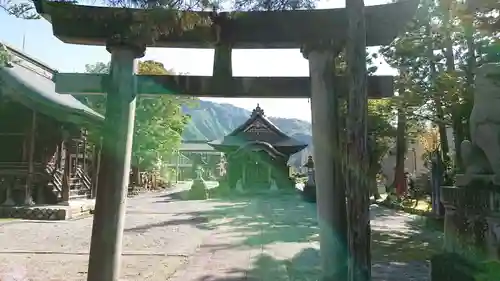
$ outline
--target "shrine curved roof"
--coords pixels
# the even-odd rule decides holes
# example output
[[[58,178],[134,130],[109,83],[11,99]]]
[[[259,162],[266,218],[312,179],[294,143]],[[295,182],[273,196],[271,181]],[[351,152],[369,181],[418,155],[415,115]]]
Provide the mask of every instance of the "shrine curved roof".
[[[237,155],[245,151],[252,150],[262,150],[266,152],[270,155],[274,157],[281,157],[285,158],[287,156],[286,155],[282,153],[275,148],[270,144],[266,142],[260,141],[252,141],[246,143],[242,145],[235,151],[235,155]]]
[[[247,129],[251,125],[256,122],[261,121],[268,130],[275,133],[280,136],[284,138],[289,138],[287,134],[285,133],[265,116],[264,112],[260,107],[258,104],[257,107],[253,110],[250,118],[248,119],[242,124],[235,129],[230,133],[229,132],[228,136],[236,136]]]
[[[212,146],[216,149],[223,149],[226,147],[238,148],[251,143],[266,143],[280,150],[280,148],[286,148],[287,154],[293,154],[307,147],[308,145],[296,139],[289,136],[281,130],[266,117],[263,110],[259,105],[252,111],[251,117],[222,139],[209,142],[208,144]]]
[[[63,122],[77,123],[99,123],[103,121],[104,117],[79,101],[74,97],[68,94],[60,94],[55,91],[55,84],[52,80],[52,76],[56,71],[50,68],[44,64],[13,48],[0,43],[0,46],[4,45],[11,56],[11,59],[8,66],[0,67],[0,80],[3,82],[2,87],[7,88],[6,95],[32,109],[36,110],[53,117]]]

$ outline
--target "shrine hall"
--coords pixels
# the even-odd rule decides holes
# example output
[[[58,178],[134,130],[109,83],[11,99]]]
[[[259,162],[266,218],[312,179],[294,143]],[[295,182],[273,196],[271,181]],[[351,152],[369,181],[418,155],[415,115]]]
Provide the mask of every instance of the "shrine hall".
[[[265,116],[264,111],[259,105],[253,110],[249,119],[222,139],[209,142],[210,146],[226,155],[226,173],[228,183],[231,188],[255,190],[294,188],[294,184],[289,177],[289,168],[287,164],[290,156],[304,149],[308,145],[289,136],[282,131]]]

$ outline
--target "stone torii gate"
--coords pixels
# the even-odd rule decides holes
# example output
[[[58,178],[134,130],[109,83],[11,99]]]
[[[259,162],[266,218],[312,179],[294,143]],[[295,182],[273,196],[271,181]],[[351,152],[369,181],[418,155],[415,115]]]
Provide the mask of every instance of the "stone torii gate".
[[[346,244],[338,239],[338,233],[344,231],[346,226],[341,224],[341,216],[345,216],[345,208],[333,202],[345,202],[344,189],[335,188],[337,179],[334,171],[340,172],[339,154],[341,150],[338,144],[338,99],[340,95],[347,92],[347,80],[333,74],[334,59],[343,48],[347,38],[347,15],[344,9],[222,13],[182,11],[176,11],[181,15],[205,19],[210,23],[197,25],[190,29],[179,32],[172,28],[164,34],[150,35],[150,28],[134,34],[130,31],[150,24],[162,28],[172,22],[172,11],[95,7],[34,0],[38,13],[52,23],[54,35],[65,43],[106,46],[111,55],[111,74],[87,74],[59,73],[55,75],[56,91],[63,94],[86,95],[108,93],[102,152],[102,168],[97,195],[89,262],[88,280],[118,281],[129,169],[130,165],[136,95],[155,95],[168,94],[219,97],[298,97],[311,98],[313,131],[316,164],[317,204],[320,229],[320,242],[324,280],[341,280],[336,278],[345,267]],[[310,77],[232,77],[231,50],[235,48],[247,49],[258,48],[299,48],[309,61]],[[215,48],[213,76],[161,75],[157,76],[137,75],[137,59],[145,55],[146,47]],[[405,0],[392,4],[367,7],[365,11],[367,46],[387,45],[395,38],[398,32],[414,14],[418,1]],[[377,76],[368,78],[369,97],[377,98],[393,95],[392,77]]]

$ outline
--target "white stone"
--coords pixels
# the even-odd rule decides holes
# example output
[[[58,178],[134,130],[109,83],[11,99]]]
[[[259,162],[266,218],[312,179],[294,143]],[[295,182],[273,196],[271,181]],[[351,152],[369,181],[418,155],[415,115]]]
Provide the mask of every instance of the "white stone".
[[[29,196],[26,196],[24,201],[24,205],[29,206],[35,205],[35,203],[31,195],[27,195]]]
[[[271,181],[270,190],[273,191],[278,191],[279,189],[277,185],[275,180],[273,178]]]
[[[243,185],[241,179],[238,179],[237,183],[236,184],[236,190],[239,192],[244,192]]]
[[[202,170],[200,166],[199,168],[197,168],[195,172],[196,174],[196,179],[198,180],[202,180]]]
[[[307,184],[309,186],[315,186],[314,174],[314,170],[312,169],[308,171]]]
[[[13,206],[15,205],[15,201],[12,198],[12,191],[10,186],[7,186],[6,189],[6,198],[2,205],[7,206]]]

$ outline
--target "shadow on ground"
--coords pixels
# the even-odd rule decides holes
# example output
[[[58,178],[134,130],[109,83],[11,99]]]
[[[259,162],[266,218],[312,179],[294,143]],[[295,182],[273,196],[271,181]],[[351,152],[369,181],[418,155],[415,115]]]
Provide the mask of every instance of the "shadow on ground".
[[[282,195],[237,196],[233,196],[226,198],[213,199],[208,200],[216,205],[211,209],[206,211],[178,214],[183,216],[188,215],[191,217],[202,217],[207,218],[207,223],[198,225],[203,228],[220,229],[225,229],[237,235],[241,236],[240,243],[232,246],[244,246],[257,247],[278,242],[307,242],[316,241],[318,230],[315,205],[301,201],[295,194],[280,194]],[[226,203],[218,205],[216,203]]]
[[[205,276],[197,280],[203,281],[276,280],[318,280],[320,272],[319,266],[320,262],[317,248],[319,237],[315,204],[304,202],[297,193],[250,196],[231,196],[195,202],[191,200],[189,204],[206,204],[202,211],[182,212],[172,214],[172,218],[167,221],[155,224],[141,226],[125,230],[132,232],[146,231],[150,228],[172,225],[188,224],[201,229],[227,234],[232,238],[219,244],[203,245],[213,251],[226,250],[236,248],[256,251],[251,268],[234,268],[217,276]],[[441,247],[441,233],[424,227],[425,222],[420,217],[406,214],[372,204],[370,216],[372,223],[371,244],[373,266],[372,270],[373,280],[393,281],[427,280],[429,272],[428,261],[434,253],[440,252]],[[170,203],[184,201],[182,193],[157,196],[158,203]],[[276,253],[287,247],[293,247],[286,255],[277,255]]]
[[[291,258],[281,260],[267,254],[258,255],[254,260],[251,269],[234,268],[222,276],[207,275],[197,279],[197,281],[282,281],[280,280],[306,281],[321,280],[320,261],[319,250],[314,248],[306,248],[301,251]],[[428,269],[425,264],[412,262],[394,262],[392,263],[375,263],[372,267],[372,276],[374,281],[427,281]]]
[[[173,220],[169,223],[189,223],[201,229],[224,229],[240,236],[239,242],[221,246],[225,248],[247,246],[255,248],[278,243],[317,243],[319,238],[316,210],[316,205],[305,202],[296,194],[291,193],[287,194],[250,196],[232,196],[199,202],[210,202],[215,205],[210,210],[177,214],[183,217],[187,216],[192,219]],[[372,234],[372,258],[374,262],[401,262],[426,261],[430,259],[432,255],[440,251],[442,244],[442,233],[426,228],[424,220],[420,217],[406,214],[375,205],[371,205]],[[170,202],[183,199],[177,194],[172,194],[161,199]]]
[[[396,262],[425,261],[429,261],[434,254],[441,252],[443,235],[442,232],[437,231],[426,226],[426,222],[424,217],[414,215],[410,215],[400,212],[373,205],[371,211],[372,219],[371,246],[373,261]]]

